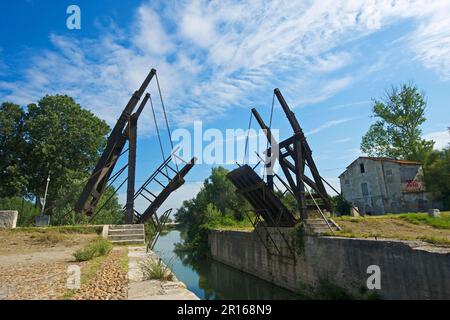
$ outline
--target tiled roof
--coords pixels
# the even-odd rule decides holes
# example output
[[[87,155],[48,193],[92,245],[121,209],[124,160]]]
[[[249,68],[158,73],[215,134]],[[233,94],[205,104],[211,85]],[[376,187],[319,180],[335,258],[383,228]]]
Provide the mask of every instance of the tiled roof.
[[[367,159],[376,161],[380,161],[391,162],[401,164],[408,164],[421,165],[422,163],[420,162],[408,160],[403,160],[390,158],[384,157],[360,157],[357,159]]]
[[[347,166],[345,171],[338,176],[340,177],[346,172],[349,167],[353,165],[358,159],[365,159],[375,161],[380,161],[389,162],[406,165],[422,165],[422,163],[420,162],[408,160],[404,160],[391,158],[383,157],[369,157],[361,156],[354,160],[351,164]]]

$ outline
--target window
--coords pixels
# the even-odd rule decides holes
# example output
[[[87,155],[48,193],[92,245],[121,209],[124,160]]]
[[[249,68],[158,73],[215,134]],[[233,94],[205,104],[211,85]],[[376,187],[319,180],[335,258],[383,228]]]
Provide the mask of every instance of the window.
[[[389,176],[393,175],[392,174],[392,169],[387,169],[386,171],[386,175]]]
[[[368,196],[369,194],[368,186],[367,183],[362,183],[361,185],[362,195],[364,196]]]
[[[361,163],[360,166],[360,171],[361,173],[365,173],[365,167],[363,163]]]
[[[347,185],[350,183],[348,179],[346,179],[345,182],[346,186]]]

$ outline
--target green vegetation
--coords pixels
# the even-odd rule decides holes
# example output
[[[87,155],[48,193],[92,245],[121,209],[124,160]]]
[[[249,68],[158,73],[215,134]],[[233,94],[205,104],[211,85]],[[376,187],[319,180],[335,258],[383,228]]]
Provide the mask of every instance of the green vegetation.
[[[112,249],[112,244],[104,238],[99,238],[94,241],[83,248],[76,251],[73,255],[77,262],[91,260],[96,257],[106,256]]]
[[[425,185],[428,191],[432,193],[434,199],[442,202],[446,210],[450,210],[450,147],[440,151],[435,151],[426,159],[424,169],[424,175]]]
[[[417,87],[411,84],[402,84],[400,88],[394,87],[387,93],[384,99],[380,100],[374,100],[373,115],[378,120],[370,128],[362,139],[361,146],[361,150],[371,156],[377,156],[409,160],[422,161],[432,152],[434,143],[433,141],[428,141],[421,138],[422,133],[420,127],[425,121],[426,99],[423,93],[420,93]]]
[[[40,214],[39,208],[36,208],[34,204],[30,201],[20,197],[13,197],[9,198],[0,198],[0,210],[17,210],[19,213],[17,224],[19,226],[30,226],[34,225],[35,217]]]
[[[98,271],[106,260],[107,259],[107,255],[103,255],[101,256],[95,257],[89,260],[84,260],[82,261],[87,261],[87,264],[82,267],[82,269],[80,283],[82,286],[90,282],[96,275]],[[68,300],[72,298],[78,291],[78,290],[73,289],[71,290],[66,290],[66,291],[63,296],[63,299]]]
[[[338,195],[333,197],[332,198],[333,211],[339,215],[349,215],[351,212],[352,204],[347,201],[346,201],[342,195]]]
[[[446,213],[442,213],[440,217],[431,217],[427,214],[417,213],[409,213],[407,214],[403,214],[399,215],[399,218],[414,224],[423,224],[431,226],[435,228],[446,229],[450,229],[450,214]]]
[[[120,266],[122,270],[126,273],[128,273],[129,268],[128,263],[129,265],[128,251],[128,247],[124,247],[123,250],[123,254],[121,258],[120,259]]]
[[[367,287],[361,287],[357,292],[351,293],[347,290],[343,288],[338,286],[327,280],[321,280],[317,286],[315,286],[304,284],[301,290],[295,293],[299,300],[365,300],[379,300],[380,298],[379,294],[375,292],[368,290]]]
[[[184,229],[185,237],[185,244],[177,246],[179,250],[193,250],[200,254],[205,253],[207,248],[207,234],[209,229],[226,228],[251,228],[251,223],[245,213],[251,214],[251,207],[243,197],[236,193],[236,189],[226,176],[228,171],[222,167],[212,168],[210,178],[206,179],[201,190],[194,199],[188,201],[184,201],[183,206],[176,212],[175,217],[176,221],[180,223]]]
[[[164,264],[160,258],[156,260],[149,258],[140,264],[140,267],[146,280],[151,280],[170,281],[173,279],[173,275],[171,271],[169,266]]]
[[[374,100],[373,115],[377,120],[363,137],[361,144],[361,151],[371,156],[377,156],[418,161],[423,164],[425,186],[427,191],[431,192],[434,200],[441,202],[446,210],[450,210],[450,147],[439,150],[433,150],[434,142],[423,139],[420,127],[425,121],[426,101],[425,95],[419,91],[413,84],[408,85],[402,85],[398,88],[394,87],[383,100]]]
[[[94,225],[73,225],[71,226],[61,226],[39,227],[23,227],[9,230],[10,232],[25,233],[46,233],[53,232],[63,234],[101,234],[103,227]]]
[[[87,223],[86,218],[71,212],[83,185],[83,181],[88,177],[106,143],[106,136],[109,130],[107,124],[89,111],[84,109],[71,98],[64,95],[57,95],[43,97],[37,104],[31,104],[24,108],[12,103],[6,102],[0,105],[0,206],[4,209],[19,210],[19,226],[28,226],[32,225],[36,216],[40,213],[46,185],[47,177],[50,176],[48,195],[45,210],[45,214],[51,215],[51,223],[55,225],[66,224]],[[107,208],[99,215],[95,217],[92,223],[117,223],[121,221],[122,217],[117,197],[113,197]],[[99,208],[112,193],[112,189],[108,189],[100,202]]]
[[[306,283],[301,290],[296,293],[298,300],[352,300],[356,298],[344,289],[333,284],[328,281],[321,281],[317,286],[306,285]]]
[[[404,240],[420,240],[431,244],[450,245],[450,212],[441,212],[441,217],[431,217],[424,213],[416,213],[394,214],[376,216],[354,217],[345,216],[333,218],[344,230],[334,233],[336,234],[327,233],[324,235],[357,238],[390,238]]]

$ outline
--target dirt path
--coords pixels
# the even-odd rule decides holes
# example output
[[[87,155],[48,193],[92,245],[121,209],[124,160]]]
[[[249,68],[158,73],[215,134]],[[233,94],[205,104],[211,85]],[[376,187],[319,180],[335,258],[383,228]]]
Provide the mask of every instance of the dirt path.
[[[25,299],[31,299],[35,300],[39,299],[61,299],[66,291],[67,273],[68,266],[75,263],[71,253],[84,245],[89,241],[98,235],[45,235],[33,233],[25,233],[0,231],[0,242],[2,245],[0,248],[0,299],[16,300]]]

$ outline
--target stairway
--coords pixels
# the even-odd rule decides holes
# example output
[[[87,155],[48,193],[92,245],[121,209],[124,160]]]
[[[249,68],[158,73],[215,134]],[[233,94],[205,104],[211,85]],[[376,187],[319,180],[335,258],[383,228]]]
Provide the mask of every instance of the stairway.
[[[329,233],[331,231],[329,227],[324,219],[316,218],[310,218],[305,221],[307,230],[317,234]],[[328,222],[333,232],[340,231],[341,229],[333,220],[329,219],[328,218]]]
[[[145,244],[145,233],[143,224],[129,224],[125,225],[110,225],[108,229],[108,239],[111,243],[116,244],[122,244],[126,245],[131,244],[138,244],[142,245]]]

